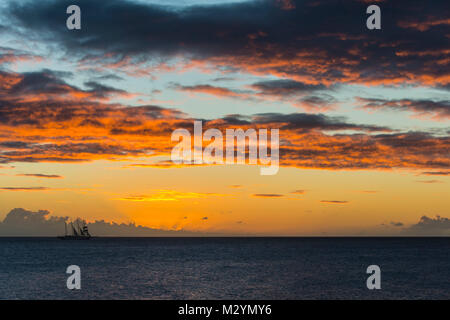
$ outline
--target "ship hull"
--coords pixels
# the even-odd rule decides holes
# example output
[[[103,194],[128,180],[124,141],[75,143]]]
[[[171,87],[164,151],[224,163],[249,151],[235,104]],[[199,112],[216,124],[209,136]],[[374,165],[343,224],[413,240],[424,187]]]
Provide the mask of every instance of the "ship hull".
[[[91,238],[92,237],[84,236],[61,236],[57,237],[58,239],[63,240],[90,240]]]

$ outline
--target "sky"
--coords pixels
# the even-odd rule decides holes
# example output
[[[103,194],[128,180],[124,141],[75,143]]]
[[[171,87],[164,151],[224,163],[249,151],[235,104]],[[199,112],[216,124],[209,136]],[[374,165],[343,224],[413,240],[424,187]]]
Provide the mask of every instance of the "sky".
[[[21,1],[0,0],[0,222],[11,212],[47,212],[40,220],[65,218],[140,225],[155,230],[208,233],[267,235],[400,235],[431,225],[431,234],[449,234],[450,200],[449,184],[450,164],[450,31],[447,1],[286,0],[230,1],[59,0]],[[276,175],[261,176],[259,165],[212,165],[174,164],[169,156],[176,143],[170,140],[173,130],[184,128],[192,132],[195,119],[202,121],[204,129],[278,129],[280,133],[280,169]],[[366,28],[366,7],[374,2],[381,8],[381,31]],[[81,30],[68,30],[66,9],[71,3],[81,7]]]

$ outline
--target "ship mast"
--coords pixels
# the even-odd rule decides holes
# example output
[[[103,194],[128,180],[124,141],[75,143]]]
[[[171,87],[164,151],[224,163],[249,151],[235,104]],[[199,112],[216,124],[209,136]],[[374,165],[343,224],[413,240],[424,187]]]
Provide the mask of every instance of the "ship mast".
[[[78,236],[78,233],[75,228],[73,223],[72,221],[71,225],[73,233],[74,236]]]
[[[84,236],[85,235],[81,226],[80,225],[80,221],[81,220],[77,219],[77,223],[78,233],[82,236]]]
[[[84,235],[85,235],[90,237],[89,230],[88,232],[88,227],[86,223],[87,222],[83,222],[83,231]]]

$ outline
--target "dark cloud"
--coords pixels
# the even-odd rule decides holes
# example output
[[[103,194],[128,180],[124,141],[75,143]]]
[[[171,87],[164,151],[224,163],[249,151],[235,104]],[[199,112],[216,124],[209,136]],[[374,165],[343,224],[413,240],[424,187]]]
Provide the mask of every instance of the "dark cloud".
[[[404,234],[408,235],[427,236],[450,236],[450,219],[444,217],[436,216],[436,218],[430,218],[426,216],[422,216],[417,224],[411,226],[404,230]]]
[[[0,142],[0,147],[7,149],[27,149],[31,147],[32,146],[28,143],[20,141],[2,141],[4,142]]]
[[[155,105],[129,106],[99,101],[95,98],[117,90],[94,82],[89,84],[92,89],[82,90],[72,87],[54,73],[48,71],[22,74],[0,71],[0,160],[0,164],[15,162],[76,162],[98,160],[113,160],[152,155],[168,155],[171,150],[170,136],[175,129],[182,128],[192,131],[194,119],[179,110],[160,107]],[[449,167],[450,137],[423,132],[395,132],[388,127],[353,123],[342,117],[302,113],[287,114],[275,113],[262,113],[251,116],[232,114],[219,119],[203,120],[203,129],[216,128],[225,132],[225,128],[240,127],[245,130],[263,128],[280,129],[280,165],[286,166],[333,169],[419,168],[430,171],[444,171]],[[172,167],[164,163],[162,167]]]
[[[337,200],[322,200],[319,202],[323,203],[334,204],[345,204],[349,203],[349,201]]]
[[[118,81],[122,81],[125,79],[117,75],[113,74],[105,74],[103,75],[96,76],[90,77],[96,81],[102,81],[111,80]]]
[[[307,96],[298,100],[295,104],[296,105],[308,111],[316,112],[321,111],[327,111],[332,110],[336,108],[335,105],[339,102],[335,98],[327,94],[319,94],[317,95]]]
[[[318,112],[333,109],[337,101],[335,98],[324,92],[334,90],[333,87],[328,87],[322,84],[313,84],[305,83],[288,79],[282,79],[280,80],[260,81],[250,86],[251,89],[256,90],[251,94],[260,99],[275,99],[290,103],[295,106],[303,109],[309,112]]]
[[[281,194],[280,194],[253,194],[252,197],[259,198],[280,198],[285,196]]]
[[[56,70],[52,69],[51,69],[46,68],[42,69],[41,73],[45,74],[49,74],[56,78],[60,78],[64,79],[65,78],[69,79],[73,78],[74,74],[73,72],[67,71]]]
[[[294,144],[282,146],[280,150],[280,159],[282,163],[286,161],[293,163],[301,164],[305,167],[309,167],[314,163],[314,167],[333,169],[394,168],[402,168],[406,160],[411,168],[419,168],[424,166],[428,168],[442,169],[450,167],[450,160],[448,156],[450,152],[450,137],[437,137],[421,132],[409,132],[407,133],[374,135],[370,136],[357,134],[352,135],[316,136],[308,136],[308,146],[299,147]],[[332,151],[326,149],[332,145]]]
[[[20,208],[17,208],[10,211],[2,222],[0,222],[0,236],[48,236],[55,237],[64,233],[64,222],[68,222],[68,217],[59,217],[51,216],[49,211],[45,210],[40,210],[36,212],[31,211]],[[128,224],[120,224],[112,222],[106,222],[104,220],[87,223],[90,233],[94,236],[127,236],[131,237],[148,236],[188,236],[203,235],[200,233],[191,232],[185,231],[172,231],[150,228],[136,225],[132,223]]]
[[[419,180],[415,182],[421,183],[428,184],[442,183],[442,181],[436,180]]]
[[[128,93],[124,90],[119,89],[109,86],[93,81],[89,81],[84,83],[86,87],[90,88],[90,92],[94,93],[95,97],[105,98],[109,96],[111,94],[126,94]]]
[[[171,87],[177,90],[193,93],[202,93],[219,97],[234,98],[258,101],[265,101],[266,98],[287,102],[311,112],[325,111],[331,109],[337,101],[331,96],[327,94],[317,92],[326,88],[324,85],[311,85],[291,80],[273,80],[259,82],[249,86],[251,90],[239,90],[205,84],[189,86],[184,86],[173,83]],[[305,96],[316,91],[315,95]]]
[[[365,23],[367,3],[360,1],[314,1],[285,1],[265,0],[172,8],[167,6],[122,0],[98,1],[82,0],[76,1],[83,11],[83,25],[81,30],[74,32],[67,30],[65,23],[66,16],[62,13],[72,2],[68,0],[50,0],[35,2],[13,2],[6,11],[17,25],[33,32],[27,32],[31,38],[57,44],[72,57],[77,57],[96,66],[120,67],[141,63],[152,59],[156,61],[182,55],[194,63],[211,63],[224,69],[244,70],[262,74],[280,75],[296,80],[304,79],[313,84],[329,84],[338,82],[371,83],[413,82],[434,85],[448,85],[447,67],[448,63],[448,22],[441,14],[447,10],[447,0],[436,0],[431,4],[417,0],[383,1],[383,14],[382,31],[375,32],[368,31]]]
[[[118,126],[128,123],[136,126],[146,119],[156,119],[178,117],[184,117],[185,114],[177,110],[163,108],[158,106],[148,105],[133,107],[122,106],[115,104],[109,104],[98,101],[111,95],[128,96],[128,92],[93,81],[89,81],[84,84],[90,89],[83,90],[69,84],[59,77],[60,73],[48,70],[39,72],[30,72],[22,74],[0,71],[0,119],[0,124],[6,124],[14,126],[25,125],[33,125],[41,128],[50,123],[58,122],[60,127],[66,122],[74,122],[80,125],[93,125],[100,126],[104,125],[100,120],[110,117],[118,116],[115,122]],[[17,142],[7,142],[12,144]]]
[[[29,72],[21,74],[22,78],[8,90],[8,95],[15,95],[19,96],[23,95],[44,94],[64,94],[69,92],[75,89],[59,78],[53,73],[47,72]]]
[[[41,95],[45,95],[49,98],[67,97],[99,99],[103,99],[113,95],[130,96],[128,92],[98,83],[94,81],[85,82],[85,86],[90,89],[84,90],[69,84],[62,78],[71,76],[72,74],[68,72],[56,71],[46,69],[36,72],[27,72],[20,74],[9,74],[3,71],[3,77],[7,78],[14,79],[12,85],[0,86],[0,94],[8,97],[8,100],[16,102],[19,99],[23,99],[27,96]]]
[[[436,175],[441,176],[445,176],[450,175],[450,171],[433,171],[429,172],[422,172],[423,175],[427,175],[436,176]]]
[[[392,222],[389,224],[395,227],[402,227],[405,225],[401,222]]]
[[[364,109],[371,110],[386,110],[409,111],[419,116],[427,116],[435,119],[436,120],[444,120],[450,118],[450,100],[435,101],[422,99],[418,100],[407,99],[397,100],[375,99],[360,98],[358,99],[362,104]]]
[[[44,191],[51,190],[50,188],[44,187],[0,187],[0,191],[20,191],[18,192],[24,191],[28,192],[29,191]]]
[[[323,90],[328,88],[322,84],[309,84],[288,79],[284,79],[282,80],[277,80],[263,81],[255,83],[251,87],[255,90],[259,91],[259,94],[264,95],[282,96],[286,96],[302,94],[308,94],[318,90]]]
[[[0,236],[35,236],[56,235],[61,233],[61,230],[64,230],[64,222],[68,218],[56,217],[49,217],[50,212],[46,210],[40,210],[36,212],[30,211],[20,208],[11,210],[0,224]]]
[[[42,58],[29,52],[24,51],[11,48],[7,47],[4,47],[0,46],[0,65],[3,69],[6,66],[10,65],[10,64],[22,61],[34,61],[41,60]],[[12,32],[10,28],[8,28],[2,29],[0,25],[0,33],[6,32],[7,30],[10,35]]]
[[[230,81],[236,80],[236,78],[230,77],[218,77],[211,80],[214,82]]]
[[[136,155],[151,152],[151,149],[127,149],[125,146],[111,145],[104,143],[90,143],[82,143],[46,144],[37,144],[31,149],[22,151],[6,151],[2,153],[3,157],[19,158],[36,155],[41,156],[48,154],[59,154],[63,155],[70,154],[83,154],[87,155],[91,154],[117,155],[134,154]]]
[[[173,88],[182,91],[194,93],[200,93],[212,95],[220,97],[239,98],[244,99],[248,99],[251,97],[246,93],[241,91],[229,89],[229,88],[214,86],[207,84],[200,84],[202,85],[186,86],[178,85],[174,85]]]
[[[374,131],[392,131],[388,127],[365,125],[361,125],[348,123],[344,117],[335,117],[322,114],[313,114],[299,113],[291,114],[269,113],[259,114],[253,116],[253,122],[257,124],[279,123],[281,124],[280,129],[291,130],[309,130],[313,129],[328,130],[351,130]]]
[[[16,176],[30,177],[43,178],[56,179],[60,179],[64,177],[59,175],[39,174],[17,174]]]

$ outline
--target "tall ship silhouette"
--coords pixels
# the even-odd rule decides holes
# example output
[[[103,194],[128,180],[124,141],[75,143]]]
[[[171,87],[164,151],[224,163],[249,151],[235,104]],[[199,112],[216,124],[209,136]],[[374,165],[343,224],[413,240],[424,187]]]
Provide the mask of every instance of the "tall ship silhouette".
[[[76,220],[75,222],[70,222],[68,225],[65,221],[65,232],[64,236],[58,236],[58,239],[65,240],[87,240],[91,239],[91,236],[88,230],[88,227],[85,221]]]

